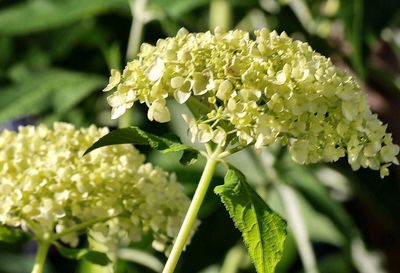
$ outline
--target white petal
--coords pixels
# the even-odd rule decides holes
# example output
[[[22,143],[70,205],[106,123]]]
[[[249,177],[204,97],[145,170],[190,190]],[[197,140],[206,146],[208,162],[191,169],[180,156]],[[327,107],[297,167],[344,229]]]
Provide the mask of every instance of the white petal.
[[[208,77],[199,72],[195,72],[194,74],[193,72],[193,91],[194,95],[202,95],[206,93],[207,93],[207,91]]]
[[[208,142],[212,139],[213,135],[212,129],[211,129],[210,125],[206,124],[199,124],[198,129],[199,129],[198,134],[198,136],[199,142],[203,143],[207,143]]]
[[[181,28],[181,30],[180,28],[176,35],[178,37],[183,37],[187,35],[188,35],[189,32],[185,28]]]
[[[184,92],[180,90],[176,90],[174,93],[174,97],[177,102],[181,104],[185,103],[189,98],[191,94],[191,92]]]
[[[111,115],[111,119],[116,119],[123,115],[126,111],[126,109],[124,105],[123,105],[116,107],[112,108]]]
[[[358,113],[357,104],[351,101],[343,101],[342,104],[342,112],[346,119],[350,121],[354,120]]]
[[[287,79],[287,75],[286,75],[285,71],[281,70],[283,71],[279,71],[276,76],[276,80],[275,83],[279,85],[281,85],[285,83]]]
[[[170,113],[164,102],[158,101],[154,101],[149,108],[148,113],[148,119],[152,121],[153,120],[158,121],[156,122],[164,123],[170,121],[171,117],[170,118]]]
[[[308,155],[308,141],[306,140],[296,140],[295,142],[291,144],[290,150],[291,154],[293,160],[301,164],[302,164],[306,163]]]
[[[120,94],[116,92],[111,95],[107,97],[107,101],[110,106],[113,107],[117,107],[124,104],[125,102],[125,96]]]
[[[119,84],[121,77],[120,71],[113,69],[111,71],[111,75],[109,79],[109,84],[102,90],[105,92],[112,90],[113,88]]]
[[[170,83],[172,88],[177,89],[175,88],[180,88],[184,83],[184,78],[180,76],[176,77],[175,77],[171,79],[171,83]]]
[[[147,74],[148,79],[153,82],[156,81],[161,78],[164,72],[165,66],[165,65],[162,59],[161,58],[157,58],[155,65],[151,68]]]
[[[220,85],[216,94],[216,97],[223,101],[228,100],[232,93],[233,86],[230,82],[229,80],[224,80]]]

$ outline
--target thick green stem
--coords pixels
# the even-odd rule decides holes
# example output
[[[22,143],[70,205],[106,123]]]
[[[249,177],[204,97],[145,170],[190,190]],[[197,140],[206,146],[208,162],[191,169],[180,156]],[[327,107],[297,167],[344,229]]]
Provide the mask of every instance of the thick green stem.
[[[48,242],[43,241],[39,241],[38,248],[35,259],[35,263],[32,270],[32,273],[42,273],[43,271],[46,258],[48,250],[50,246],[50,243]]]
[[[352,43],[352,49],[351,60],[358,77],[362,80],[365,80],[365,70],[363,62],[363,58],[362,53],[363,47],[362,43],[363,39],[363,28],[364,0],[355,0],[353,3],[353,7],[354,9],[352,14],[353,22],[352,30],[351,34],[349,38]]]
[[[220,158],[224,158],[235,153],[247,148],[248,147],[252,145],[252,143],[248,145],[242,145],[244,146],[240,145],[235,147],[229,150],[225,151],[220,154]]]
[[[136,57],[136,56],[139,51],[142,38],[143,28],[146,22],[146,20],[144,17],[146,9],[147,0],[135,0],[137,1],[130,0],[130,5],[132,16],[132,23],[130,31],[129,39],[128,44],[126,56],[127,60],[130,60]]]
[[[129,109],[118,119],[118,128],[124,128],[128,127],[132,125],[132,115],[131,110],[130,112]]]
[[[216,29],[214,28],[219,27],[223,30],[226,31],[230,29],[232,24],[232,17],[231,4],[229,0],[213,0],[210,5],[210,14],[209,25],[211,30]]]
[[[55,241],[58,240],[67,235],[74,232],[78,232],[83,230],[94,225],[95,224],[100,222],[104,222],[116,217],[120,216],[118,214],[116,215],[103,217],[96,219],[91,220],[75,225],[70,228],[66,229],[61,232],[56,234],[51,237],[51,240]]]
[[[146,22],[144,15],[146,10],[147,0],[131,0],[129,2],[132,15],[132,21],[128,43],[126,58],[129,61],[136,57],[139,51],[142,40],[143,29]],[[118,127],[121,128],[128,127],[132,125],[132,115],[131,111],[127,110],[127,112],[119,118],[118,123]]]
[[[215,153],[208,158],[199,183],[195,193],[177,237],[173,246],[172,250],[162,273],[173,273],[192,229],[198,214],[199,210],[204,198],[218,163],[218,156],[219,154],[217,150]]]

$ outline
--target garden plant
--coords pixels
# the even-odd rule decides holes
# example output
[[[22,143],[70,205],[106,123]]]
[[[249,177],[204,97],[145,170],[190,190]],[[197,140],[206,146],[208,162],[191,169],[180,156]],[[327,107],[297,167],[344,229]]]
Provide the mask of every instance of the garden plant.
[[[363,89],[364,71],[357,51],[350,61],[359,78],[312,48],[307,42],[291,37],[284,31],[276,31],[263,26],[250,31],[231,27],[234,4],[224,0],[210,1],[209,30],[194,32],[175,27],[168,37],[142,43],[144,27],[158,14],[173,18],[173,10],[163,10],[163,4],[154,1],[137,0],[129,2],[133,18],[127,49],[127,62],[121,70],[118,46],[104,51],[111,73],[108,84],[96,76],[57,69],[46,71],[28,84],[23,84],[29,73],[16,66],[10,73],[19,83],[20,92],[12,89],[3,91],[5,104],[20,101],[20,107],[0,113],[0,118],[10,121],[23,115],[37,121],[35,125],[19,125],[16,130],[6,129],[0,132],[0,239],[7,245],[35,241],[35,258],[29,266],[32,273],[54,272],[48,262],[59,254],[72,270],[88,273],[127,272],[192,272],[213,273],[255,272],[259,273],[288,272],[294,267],[290,251],[296,252],[306,273],[331,272],[384,272],[381,256],[367,250],[361,232],[343,207],[328,194],[327,185],[339,194],[347,191],[318,178],[324,170],[331,173],[346,186],[348,182],[338,171],[317,165],[337,162],[350,166],[349,176],[362,169],[369,169],[376,180],[387,178],[398,161],[399,147],[387,127],[370,108],[368,98]],[[237,239],[225,246],[221,264],[208,262],[213,254],[198,246],[202,253],[193,251],[204,229],[209,230],[207,236],[218,236],[226,231]],[[319,261],[311,240],[328,242],[347,255],[324,267]],[[30,87],[42,91],[32,98],[34,104],[43,101],[52,90],[62,87],[50,100],[58,109],[43,118],[35,116],[49,106],[28,109],[32,99],[20,99]],[[316,21],[308,21],[298,4],[306,1],[288,1],[306,31],[321,38],[328,34]],[[92,124],[98,122],[74,122],[73,113],[77,113],[75,121],[100,111],[104,113],[100,122],[114,129]],[[206,218],[220,209],[226,219],[219,230],[211,225]],[[98,9],[119,6],[118,1],[100,4],[85,0],[87,10],[94,12]],[[286,4],[274,1],[259,1],[268,12]],[[92,89],[94,98],[100,98],[102,102],[87,101],[87,106],[77,106]],[[47,9],[33,0],[29,9]],[[54,5],[66,8],[76,1],[72,0]],[[14,8],[14,13],[30,11],[22,5]],[[72,11],[66,21],[80,14],[76,9]],[[341,1],[321,1],[330,3],[331,9]],[[39,20],[35,28],[46,28]],[[4,272],[23,272],[5,268]],[[2,20],[2,14],[0,10],[0,33]]]

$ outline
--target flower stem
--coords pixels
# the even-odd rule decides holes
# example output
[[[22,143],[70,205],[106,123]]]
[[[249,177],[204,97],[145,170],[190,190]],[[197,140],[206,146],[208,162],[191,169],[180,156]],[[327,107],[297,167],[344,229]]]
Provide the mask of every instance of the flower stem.
[[[132,15],[133,19],[132,20],[127,50],[126,57],[128,61],[136,57],[136,56],[139,51],[142,38],[143,29],[146,22],[144,15],[146,10],[147,0],[130,0],[129,2]]]
[[[35,263],[32,270],[32,273],[42,273],[43,271],[46,258],[48,250],[50,246],[50,243],[45,241],[39,241],[37,254],[36,255],[35,259]]]
[[[252,145],[252,143],[248,145],[240,145],[233,148],[229,150],[225,151],[220,154],[220,158],[224,158],[235,153],[247,148],[248,147],[251,145]]]
[[[129,2],[132,15],[132,22],[129,37],[126,55],[126,59],[129,61],[135,58],[139,51],[143,33],[143,29],[146,22],[144,15],[146,10],[147,0],[130,0]],[[132,125],[132,113],[128,110],[125,114],[120,117],[118,121],[118,127],[121,128],[128,127]]]
[[[90,220],[73,226],[62,231],[61,232],[54,235],[50,238],[54,241],[58,240],[67,235],[74,232],[78,232],[92,226],[97,223],[107,221],[111,219],[119,216],[119,214],[115,214],[117,215],[103,217],[95,219]]]
[[[223,30],[226,31],[230,29],[232,24],[232,10],[231,5],[229,0],[213,0],[210,4],[210,13],[209,26],[211,30],[213,30],[217,27],[219,27]]]
[[[207,158],[207,162],[204,169],[199,183],[189,208],[174,244],[172,250],[162,273],[173,273],[177,264],[184,247],[189,236],[206,193],[214,173],[219,160],[219,153],[218,148],[211,156]]]

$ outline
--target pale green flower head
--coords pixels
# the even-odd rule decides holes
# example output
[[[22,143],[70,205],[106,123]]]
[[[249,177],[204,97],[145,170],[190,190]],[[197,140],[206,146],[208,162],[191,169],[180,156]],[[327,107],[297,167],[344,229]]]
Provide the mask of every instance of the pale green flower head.
[[[293,159],[302,164],[324,161],[328,162],[335,161],[347,154],[350,165],[356,170],[361,167],[379,170],[382,177],[388,175],[388,166],[393,163],[398,164],[396,157],[399,151],[399,146],[393,144],[391,134],[386,133],[386,127],[370,110],[365,96],[352,76],[335,67],[329,59],[317,53],[306,43],[291,39],[285,33],[279,34],[262,29],[255,32],[255,39],[250,39],[250,33],[238,30],[222,33],[217,29],[214,34],[209,32],[192,34],[182,28],[175,37],[159,40],[155,46],[143,44],[138,58],[128,63],[122,74],[113,69],[109,84],[104,91],[114,90],[107,100],[112,108],[112,118],[118,118],[136,102],[145,103],[149,107],[148,119],[167,123],[170,119],[170,112],[166,103],[167,98],[172,97],[179,103],[189,104],[194,100],[203,104],[208,111],[197,117],[183,117],[189,126],[193,141],[206,142],[212,141],[222,146],[253,145],[258,148],[277,142],[288,145]]]
[[[93,125],[88,128],[77,129],[72,125],[64,123],[54,123],[52,130],[44,125],[20,127],[18,132],[4,131],[0,134],[0,224],[21,228],[38,236],[48,235],[53,237],[80,224],[100,219],[99,222],[84,229],[69,233],[59,239],[72,246],[76,246],[80,234],[88,232],[99,241],[110,248],[140,240],[143,233],[152,232],[154,237],[153,245],[159,250],[166,250],[176,236],[190,201],[184,193],[175,176],[144,162],[144,157],[132,145],[115,145],[98,149],[83,157],[84,151],[100,138],[108,132],[108,128],[97,128]]]

